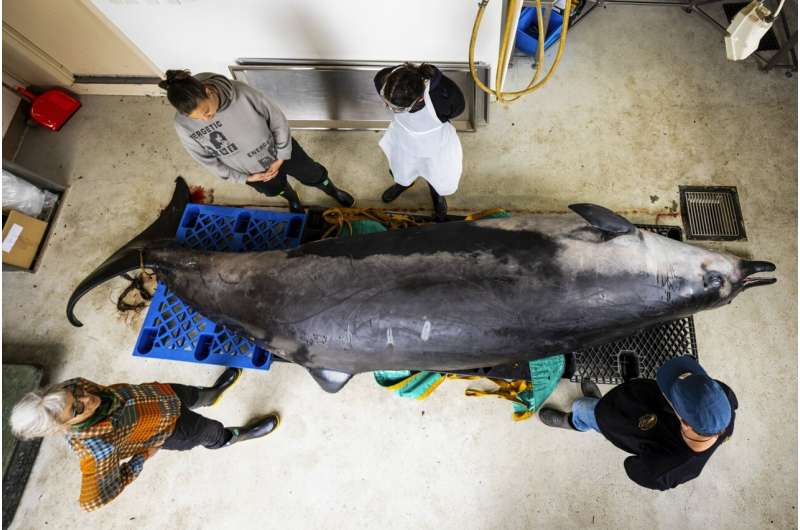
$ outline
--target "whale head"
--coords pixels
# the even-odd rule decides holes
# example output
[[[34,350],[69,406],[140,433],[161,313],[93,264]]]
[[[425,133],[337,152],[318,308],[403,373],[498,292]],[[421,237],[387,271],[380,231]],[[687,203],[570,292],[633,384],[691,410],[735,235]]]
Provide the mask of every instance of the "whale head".
[[[776,270],[776,266],[772,263],[767,261],[758,261],[743,259],[727,254],[718,254],[701,265],[703,295],[708,301],[708,308],[718,307],[729,303],[743,291],[755,287],[774,284],[777,278],[760,276],[760,273],[772,272]]]

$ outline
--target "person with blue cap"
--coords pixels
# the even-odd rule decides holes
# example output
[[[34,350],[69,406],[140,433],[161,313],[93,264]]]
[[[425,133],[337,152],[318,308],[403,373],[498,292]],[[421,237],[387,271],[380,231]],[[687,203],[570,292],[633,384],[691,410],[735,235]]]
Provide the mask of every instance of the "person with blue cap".
[[[670,489],[697,477],[716,449],[732,435],[738,401],[732,390],[723,383],[712,379],[693,357],[683,356],[668,360],[658,371],[655,380],[639,378],[637,359],[628,359],[624,365],[632,368],[623,371],[624,382],[602,396],[596,384],[587,381],[581,384],[583,397],[573,402],[570,413],[544,407],[539,413],[540,420],[548,426],[584,431],[594,430],[602,434],[617,447],[633,455],[625,459],[624,466],[629,478],[643,487],[659,490]]]

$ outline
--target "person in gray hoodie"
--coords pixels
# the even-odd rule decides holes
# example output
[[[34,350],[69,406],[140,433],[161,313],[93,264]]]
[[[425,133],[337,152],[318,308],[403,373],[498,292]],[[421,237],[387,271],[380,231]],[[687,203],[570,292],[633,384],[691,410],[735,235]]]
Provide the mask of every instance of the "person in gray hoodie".
[[[332,197],[344,207],[353,206],[354,200],[350,194],[337,188],[330,179],[326,168],[309,157],[292,135],[287,120],[279,108],[261,92],[239,81],[232,81],[218,74],[203,73],[192,76],[188,70],[167,70],[165,79],[158,86],[167,91],[167,98],[176,109],[175,126],[180,141],[194,159],[221,178],[249,185],[267,196],[283,196],[289,203],[291,211],[302,212],[303,208],[295,191],[288,182],[287,175],[291,175],[305,185],[316,187]]]

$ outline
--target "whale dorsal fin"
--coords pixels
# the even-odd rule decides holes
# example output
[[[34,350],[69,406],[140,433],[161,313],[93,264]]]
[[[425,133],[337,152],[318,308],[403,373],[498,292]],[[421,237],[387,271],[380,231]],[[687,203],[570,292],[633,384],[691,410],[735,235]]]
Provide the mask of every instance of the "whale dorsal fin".
[[[591,226],[609,234],[618,235],[632,233],[637,229],[630,221],[606,208],[590,203],[570,204],[569,208],[586,220]]]
[[[352,376],[352,374],[344,372],[322,368],[308,368],[309,372],[322,389],[329,393],[335,393],[345,386]]]

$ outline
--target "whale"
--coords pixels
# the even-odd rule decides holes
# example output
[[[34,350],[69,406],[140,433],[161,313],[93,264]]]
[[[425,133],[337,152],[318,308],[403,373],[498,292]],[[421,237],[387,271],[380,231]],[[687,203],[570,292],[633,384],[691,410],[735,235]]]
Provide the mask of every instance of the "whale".
[[[505,218],[447,222],[400,230],[309,242],[292,249],[239,253],[212,252],[178,248],[173,237],[189,195],[187,185],[179,176],[171,202],[152,225],[113,254],[76,287],[66,306],[70,323],[81,326],[74,309],[81,296],[104,281],[143,265],[153,269],[162,283],[205,316],[236,331],[282,359],[304,366],[325,392],[338,392],[355,374],[379,370],[454,371],[497,366],[600,345],[637,332],[651,326],[729,304],[743,291],[775,283],[776,279],[757,275],[775,270],[774,263],[746,259],[668,238],[636,227],[625,218],[601,206],[589,203],[569,204],[570,213],[517,215]]]

